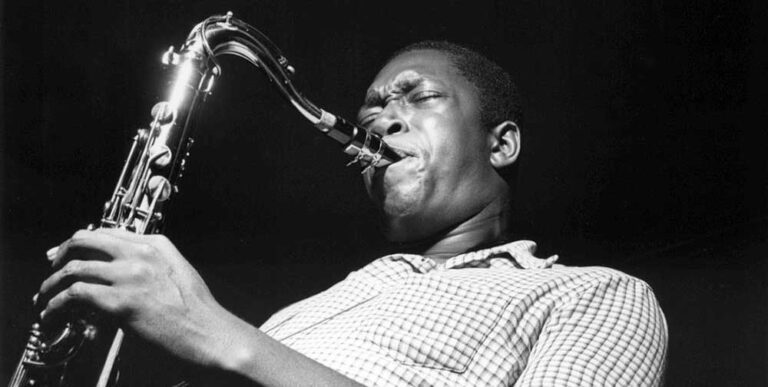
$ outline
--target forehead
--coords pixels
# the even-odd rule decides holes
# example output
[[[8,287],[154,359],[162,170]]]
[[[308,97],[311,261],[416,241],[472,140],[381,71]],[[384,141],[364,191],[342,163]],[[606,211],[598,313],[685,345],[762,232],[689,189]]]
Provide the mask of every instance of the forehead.
[[[407,84],[414,84],[425,81],[432,81],[456,88],[474,89],[471,83],[459,72],[449,54],[437,50],[427,49],[421,49],[403,53],[390,60],[377,75],[368,89],[368,94],[384,94],[393,88],[399,88]]]

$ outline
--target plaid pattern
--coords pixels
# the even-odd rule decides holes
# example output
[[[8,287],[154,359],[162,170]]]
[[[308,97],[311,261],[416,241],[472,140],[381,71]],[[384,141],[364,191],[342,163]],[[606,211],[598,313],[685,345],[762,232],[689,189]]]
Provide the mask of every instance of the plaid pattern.
[[[366,385],[469,386],[575,386],[596,385],[623,386],[660,385],[667,343],[667,329],[664,317],[649,286],[642,281],[617,271],[600,267],[575,268],[555,264],[557,256],[544,259],[534,257],[535,243],[528,241],[519,241],[493,248],[456,256],[440,265],[423,256],[396,254],[378,259],[322,293],[287,307],[273,316],[262,326],[262,330],[294,349]]]

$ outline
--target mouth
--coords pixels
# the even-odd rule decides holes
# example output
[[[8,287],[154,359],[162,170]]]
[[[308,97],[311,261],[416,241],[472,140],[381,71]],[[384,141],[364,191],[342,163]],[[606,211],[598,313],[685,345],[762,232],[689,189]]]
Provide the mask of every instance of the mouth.
[[[387,162],[387,160],[383,160],[386,162],[382,162],[375,164],[373,170],[374,174],[382,173],[391,166],[397,164],[406,160],[410,158],[416,157],[416,152],[412,151],[412,150],[389,146],[389,149],[399,157],[399,159],[392,162]]]
[[[396,155],[400,157],[399,160],[392,162],[383,162],[376,165],[371,168],[364,168],[363,175],[367,176],[369,180],[381,180],[386,172],[391,167],[395,167],[399,165],[408,163],[419,158],[419,154],[416,150],[399,146],[387,144],[390,150],[392,150]]]
[[[387,144],[392,151],[399,156],[400,156],[401,160],[396,161],[392,164],[396,163],[410,157],[416,157],[417,153],[414,151],[409,149],[391,145]]]

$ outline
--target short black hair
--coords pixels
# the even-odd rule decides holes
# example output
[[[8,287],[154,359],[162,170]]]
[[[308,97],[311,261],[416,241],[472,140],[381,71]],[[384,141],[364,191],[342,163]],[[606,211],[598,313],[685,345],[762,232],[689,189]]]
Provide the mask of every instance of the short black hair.
[[[449,56],[460,74],[476,87],[479,96],[481,121],[483,127],[489,129],[507,120],[515,122],[518,126],[522,126],[523,114],[521,104],[521,99],[518,89],[507,72],[497,64],[475,50],[452,42],[427,40],[411,44],[395,52],[389,59],[389,62],[396,57],[409,52],[420,50],[436,50]]]

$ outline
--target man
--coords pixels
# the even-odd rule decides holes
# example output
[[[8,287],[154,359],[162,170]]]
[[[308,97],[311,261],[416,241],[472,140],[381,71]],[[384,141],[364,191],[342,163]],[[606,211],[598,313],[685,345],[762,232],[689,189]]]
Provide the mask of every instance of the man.
[[[379,258],[324,292],[279,311],[258,329],[220,307],[199,276],[164,236],[140,236],[118,230],[81,231],[48,253],[56,272],[42,284],[39,299],[44,321],[75,302],[88,303],[119,319],[122,326],[177,356],[200,366],[224,370],[265,385],[558,385],[659,385],[664,362],[667,336],[665,320],[648,285],[615,270],[600,268],[570,268],[553,264],[558,257],[534,258],[534,243],[526,241],[506,243],[510,188],[503,177],[509,174],[521,150],[517,94],[507,74],[487,59],[467,49],[448,43],[425,42],[402,49],[386,64],[370,86],[359,116],[360,124],[381,135],[404,159],[387,167],[368,171],[364,178],[368,193],[380,209],[388,239],[402,243],[406,252]]]

